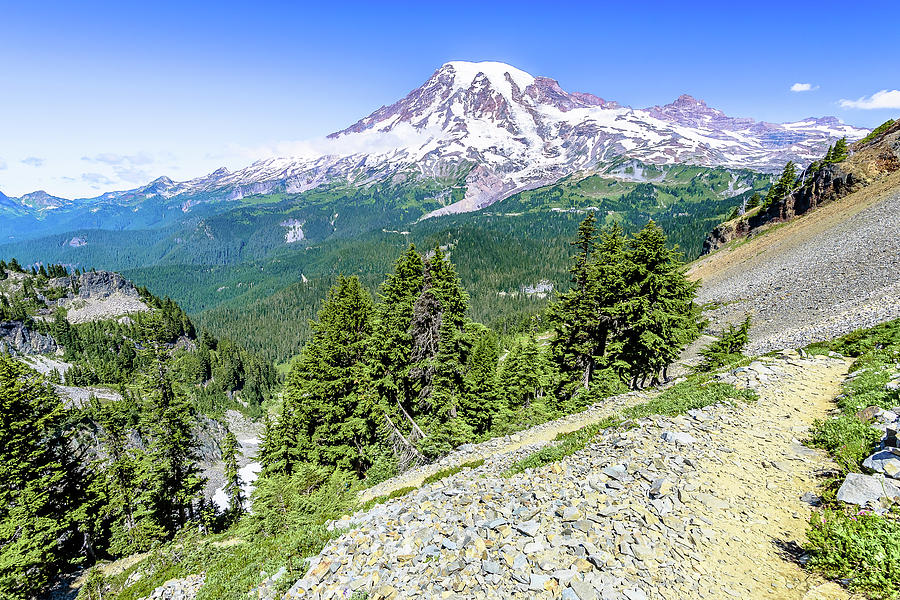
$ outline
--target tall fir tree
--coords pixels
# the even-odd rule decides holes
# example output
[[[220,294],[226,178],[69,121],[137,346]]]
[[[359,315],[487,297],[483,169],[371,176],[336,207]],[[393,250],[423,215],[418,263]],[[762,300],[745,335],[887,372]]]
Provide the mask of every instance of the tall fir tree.
[[[472,324],[468,333],[474,341],[466,365],[464,380],[465,389],[461,403],[462,414],[476,436],[486,433],[494,424],[494,417],[502,411],[500,391],[497,379],[497,368],[500,350],[498,339],[495,333],[482,325]]]
[[[665,378],[668,365],[677,358],[684,347],[699,335],[698,313],[693,303],[698,284],[687,279],[677,251],[667,247],[665,234],[657,224],[651,221],[629,241],[627,252],[629,269],[625,276],[629,297],[623,308],[622,361],[628,364],[632,387],[643,385],[648,378],[656,379],[660,374]]]
[[[66,562],[63,541],[72,532],[72,513],[76,508],[66,488],[68,446],[61,432],[65,411],[62,403],[51,388],[43,383],[38,374],[8,355],[0,353],[0,595],[11,600],[25,600],[35,597]]]
[[[594,226],[594,218],[591,214],[580,226],[575,244],[578,251],[573,258],[572,275],[572,288],[560,295],[548,310],[555,332],[552,342],[552,351],[563,382],[563,396],[571,396],[580,390],[588,390],[596,370],[608,367],[615,359],[616,335],[621,326],[623,306],[629,294],[624,277],[627,267],[628,257],[624,250],[625,238],[620,226],[615,224],[598,235]]]
[[[224,438],[222,448],[222,456],[225,482],[224,491],[229,504],[228,513],[232,518],[236,518],[244,512],[245,499],[238,466],[238,456],[240,452],[236,437],[233,432],[229,430]]]
[[[785,197],[793,190],[795,182],[797,178],[797,169],[796,164],[792,161],[787,162],[780,176],[773,186],[769,190],[766,195],[765,204],[766,207],[770,206],[775,202]]]
[[[420,435],[408,408],[417,398],[418,391],[414,391],[409,373],[412,348],[412,336],[410,329],[414,313],[414,306],[421,293],[424,282],[425,263],[413,244],[395,262],[394,272],[388,275],[380,289],[366,363],[370,388],[368,392],[383,417],[382,428],[390,446],[398,453],[402,450],[407,463],[412,464],[423,459],[413,443]]]
[[[140,476],[145,477],[149,488],[149,515],[166,536],[171,536],[184,524],[195,517],[194,504],[204,486],[197,461],[198,442],[193,431],[195,418],[191,405],[172,381],[169,350],[164,342],[170,333],[160,325],[161,315],[152,313],[141,322],[141,337],[145,348],[142,362],[148,366],[143,378],[144,406],[141,427],[150,439],[149,449]]]
[[[597,289],[596,246],[597,234],[595,217],[592,211],[580,224],[573,245],[576,250],[570,270],[571,288],[565,292],[548,308],[549,318],[555,329],[553,344],[554,355],[563,377],[587,387],[594,367],[597,338]]]
[[[842,161],[846,159],[849,153],[848,148],[846,137],[842,137],[835,143],[831,159],[831,162],[837,163]]]
[[[292,428],[293,444],[300,460],[352,470],[361,475],[371,463],[366,449],[374,442],[378,419],[371,397],[359,392],[364,378],[366,352],[372,329],[372,299],[356,277],[340,277],[337,283],[332,287],[316,321],[312,324],[313,336],[291,369],[285,385],[283,418],[286,426]]]

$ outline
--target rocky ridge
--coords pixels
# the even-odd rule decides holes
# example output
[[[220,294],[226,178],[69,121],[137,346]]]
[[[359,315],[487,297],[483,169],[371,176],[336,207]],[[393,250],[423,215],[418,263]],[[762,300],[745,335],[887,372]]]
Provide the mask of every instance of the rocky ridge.
[[[761,209],[718,225],[710,233],[704,243],[703,254],[707,254],[720,248],[734,240],[752,236],[765,227],[791,220],[827,203],[840,199],[900,169],[900,120],[876,138],[864,143],[860,141],[850,146],[851,156],[839,163],[824,165],[812,172],[809,167],[800,174],[799,181],[803,182],[800,187],[785,197],[774,202],[767,209]]]
[[[841,201],[824,206],[804,217],[772,230],[732,249],[725,249],[700,259],[691,266],[689,276],[702,282],[697,301],[710,304],[706,315],[717,329],[728,323],[739,322],[749,313],[753,322],[747,351],[753,355],[787,347],[801,347],[816,341],[834,338],[854,330],[900,317],[900,173],[894,173],[882,181],[862,189]]]

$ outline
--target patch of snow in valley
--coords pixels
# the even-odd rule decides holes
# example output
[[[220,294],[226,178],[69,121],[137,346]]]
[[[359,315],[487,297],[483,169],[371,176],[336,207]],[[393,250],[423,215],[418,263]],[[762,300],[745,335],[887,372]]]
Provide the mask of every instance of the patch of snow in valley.
[[[282,227],[284,227],[288,230],[285,233],[285,243],[292,243],[300,241],[304,239],[304,233],[302,229],[304,222],[293,219],[288,219],[278,224]]]
[[[238,471],[244,496],[244,508],[249,511],[251,507],[251,495],[255,487],[255,482],[258,477],[262,467],[258,462],[254,461],[240,468]],[[212,498],[213,502],[220,510],[224,511],[230,508],[230,503],[225,491],[224,486],[216,489]]]

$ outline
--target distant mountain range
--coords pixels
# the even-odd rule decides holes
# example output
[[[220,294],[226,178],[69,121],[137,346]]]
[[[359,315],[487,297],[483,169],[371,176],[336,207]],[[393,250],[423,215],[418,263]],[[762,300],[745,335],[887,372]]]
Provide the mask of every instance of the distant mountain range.
[[[0,194],[0,214],[6,222],[0,233],[5,239],[19,239],[85,227],[117,229],[144,228],[165,225],[180,215],[218,212],[212,205],[233,203],[255,195],[296,194],[333,185],[359,187],[380,184],[447,187],[421,216],[429,217],[477,210],[520,191],[550,184],[573,174],[603,171],[627,158],[647,164],[689,164],[777,172],[789,159],[802,164],[822,156],[828,144],[839,138],[859,139],[869,131],[843,124],[836,117],[810,118],[792,123],[776,124],[731,117],[686,94],[667,105],[637,110],[584,92],[566,93],[553,78],[537,77],[501,62],[454,62],[444,64],[420,87],[392,105],[383,107],[324,141],[321,152],[300,156],[262,160],[233,173],[223,168],[200,178],[178,183],[164,176],[133,190],[110,192],[88,199],[63,199],[38,191],[15,199]]]

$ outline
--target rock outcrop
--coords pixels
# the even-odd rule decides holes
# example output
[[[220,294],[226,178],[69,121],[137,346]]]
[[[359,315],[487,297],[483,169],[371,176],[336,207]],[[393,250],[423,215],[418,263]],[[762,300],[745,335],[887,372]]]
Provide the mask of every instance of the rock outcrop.
[[[77,291],[75,295],[59,300],[59,305],[67,309],[67,317],[70,322],[77,323],[118,317],[133,313],[146,311],[150,308],[141,300],[140,295],[134,284],[117,273],[107,271],[83,272],[74,284]],[[71,276],[52,280],[51,284],[57,287],[70,288],[73,282]]]
[[[840,163],[823,165],[812,173],[809,168],[800,175],[801,186],[785,197],[754,213],[727,221],[715,227],[708,235],[702,251],[704,255],[720,248],[731,241],[751,236],[766,226],[790,220],[822,205],[844,197],[884,175],[900,170],[900,121],[873,140],[855,143],[850,147],[854,154]]]
[[[42,334],[32,330],[19,321],[0,323],[0,351],[20,355],[51,354],[56,352],[59,348],[58,344],[50,335]]]

